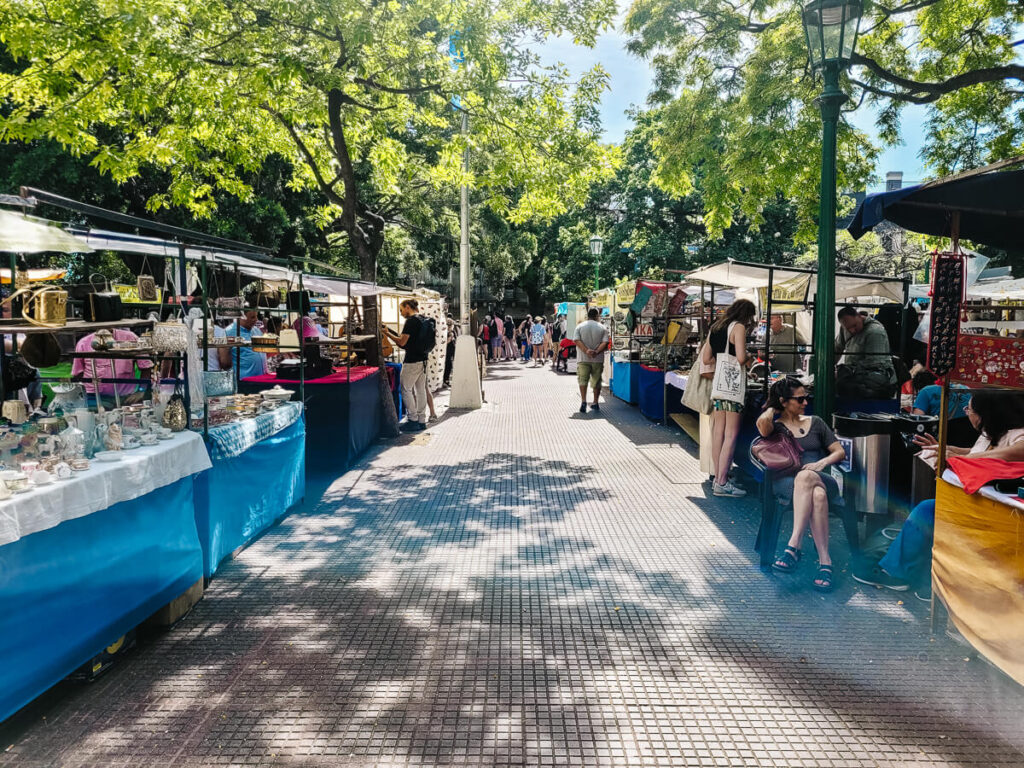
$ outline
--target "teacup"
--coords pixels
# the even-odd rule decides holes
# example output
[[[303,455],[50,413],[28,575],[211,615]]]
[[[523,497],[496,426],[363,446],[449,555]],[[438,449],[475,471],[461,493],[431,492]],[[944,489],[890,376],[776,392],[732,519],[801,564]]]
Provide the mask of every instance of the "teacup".
[[[145,446],[151,446],[156,444],[158,440],[157,434],[149,433],[141,435],[140,439],[140,443]]]
[[[28,490],[30,483],[28,476],[20,472],[11,472],[8,477],[2,478],[7,487],[12,491],[17,492],[22,492]]]
[[[38,469],[30,476],[33,483],[38,486],[47,485],[54,482],[54,476],[46,470]]]

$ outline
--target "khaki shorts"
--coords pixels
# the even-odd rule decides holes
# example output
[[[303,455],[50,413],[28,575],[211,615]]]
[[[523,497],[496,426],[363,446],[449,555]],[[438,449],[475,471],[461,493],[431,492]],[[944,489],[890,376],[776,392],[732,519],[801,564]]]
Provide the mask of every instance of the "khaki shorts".
[[[589,381],[590,385],[595,388],[601,385],[604,363],[602,362],[591,363],[585,362],[579,362],[577,366],[577,378],[580,386],[587,386]]]

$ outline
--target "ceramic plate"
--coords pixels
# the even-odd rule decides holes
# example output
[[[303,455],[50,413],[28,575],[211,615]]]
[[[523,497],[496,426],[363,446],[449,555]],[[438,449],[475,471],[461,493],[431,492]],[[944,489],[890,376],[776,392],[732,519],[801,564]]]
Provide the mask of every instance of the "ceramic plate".
[[[120,460],[121,458],[120,452],[114,451],[102,451],[95,454],[96,459],[102,462],[115,462]]]

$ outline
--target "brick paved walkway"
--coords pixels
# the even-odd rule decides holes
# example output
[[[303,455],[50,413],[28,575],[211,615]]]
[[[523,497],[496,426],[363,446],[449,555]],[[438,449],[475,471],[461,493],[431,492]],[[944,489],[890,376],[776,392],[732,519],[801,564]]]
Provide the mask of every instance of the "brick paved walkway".
[[[93,686],[63,686],[2,729],[1,766],[279,765],[284,766],[714,765],[727,766],[1024,765],[1024,692],[942,635],[930,638],[925,604],[843,581],[834,595],[824,597],[810,590],[811,562],[792,578],[766,576],[754,567],[751,546],[758,513],[756,503],[713,500],[680,433],[647,423],[637,410],[610,399],[600,416],[577,416],[574,379],[510,364],[493,368],[484,411],[447,416],[427,434],[381,447],[330,488],[316,507],[287,520],[224,567],[197,608],[175,630],[147,643]],[[846,550],[839,532],[834,550]]]

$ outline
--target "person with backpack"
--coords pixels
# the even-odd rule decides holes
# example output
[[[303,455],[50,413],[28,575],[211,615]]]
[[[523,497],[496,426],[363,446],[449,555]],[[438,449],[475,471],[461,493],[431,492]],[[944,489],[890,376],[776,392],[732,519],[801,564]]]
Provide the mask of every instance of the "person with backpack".
[[[484,321],[480,326],[478,337],[483,346],[487,361],[490,362],[492,359],[491,334],[491,315],[486,315]]]
[[[406,299],[400,303],[400,314],[406,320],[400,336],[382,325],[382,330],[394,343],[405,351],[401,374],[402,393],[408,417],[400,429],[409,432],[426,430],[428,406],[426,366],[428,357],[436,343],[436,325],[434,319],[418,315],[418,301],[414,299]]]

